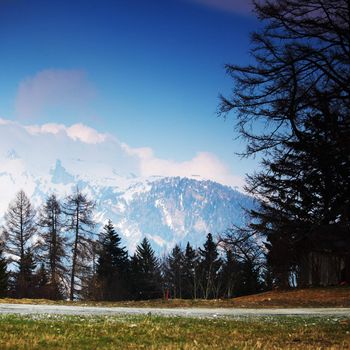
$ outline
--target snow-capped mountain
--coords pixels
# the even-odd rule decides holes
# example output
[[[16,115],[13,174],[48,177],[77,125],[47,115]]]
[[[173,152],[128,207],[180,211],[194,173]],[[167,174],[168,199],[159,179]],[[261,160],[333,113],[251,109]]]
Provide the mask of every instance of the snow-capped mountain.
[[[39,207],[49,193],[55,193],[62,199],[77,186],[89,195],[96,203],[95,220],[102,225],[108,218],[113,221],[128,248],[132,251],[143,237],[147,236],[156,250],[161,253],[169,249],[176,243],[184,245],[189,241],[196,246],[202,244],[208,232],[215,234],[220,233],[233,224],[241,224],[245,217],[243,208],[250,208],[254,205],[252,199],[229,186],[225,186],[197,175],[177,176],[143,176],[137,153],[110,136],[97,134],[94,130],[83,126],[68,129],[61,125],[25,126],[12,122],[0,120],[0,193],[0,218],[2,218],[10,201],[19,189],[24,189],[31,198],[35,207]]]
[[[143,183],[137,183],[131,186],[124,192],[113,192],[113,188],[105,189],[98,197],[98,206],[101,219],[111,218],[116,224],[131,249],[133,249],[143,236],[147,236],[158,251],[168,250],[176,243],[180,243],[184,246],[188,240],[196,246],[202,244],[208,232],[221,233],[233,224],[242,224],[244,220],[243,207],[251,209],[253,202],[250,198],[230,188],[211,181],[200,181],[186,178],[172,177],[173,178],[151,179]]]

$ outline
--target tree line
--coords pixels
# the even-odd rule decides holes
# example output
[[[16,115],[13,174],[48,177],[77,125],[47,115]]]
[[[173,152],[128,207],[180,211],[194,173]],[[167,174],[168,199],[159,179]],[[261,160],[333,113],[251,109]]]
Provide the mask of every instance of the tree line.
[[[50,195],[39,209],[35,210],[26,194],[21,189],[6,211],[0,247],[0,295],[21,298],[75,299],[108,300],[152,299],[165,297],[194,299],[199,298],[227,298],[256,292],[268,287],[268,281],[264,276],[263,254],[255,241],[235,243],[223,238],[215,242],[212,234],[208,234],[203,247],[195,249],[188,242],[183,250],[178,244],[166,255],[157,257],[148,239],[144,238],[131,256],[122,244],[120,235],[116,231],[113,224],[110,220],[99,233],[95,234],[96,224],[94,220],[94,203],[81,190],[77,189],[61,202],[54,194]]]

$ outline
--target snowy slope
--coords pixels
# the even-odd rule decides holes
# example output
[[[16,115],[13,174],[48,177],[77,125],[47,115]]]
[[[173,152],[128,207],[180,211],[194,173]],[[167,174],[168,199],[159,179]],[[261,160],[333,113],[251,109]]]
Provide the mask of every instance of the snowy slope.
[[[56,126],[46,126],[44,131],[38,127],[24,127],[18,124],[0,120],[0,206],[0,221],[8,206],[18,190],[24,189],[37,207],[44,201],[47,195],[53,192],[63,198],[73,190],[77,185],[96,201],[96,212],[95,219],[102,225],[108,218],[114,222],[129,249],[133,250],[144,235],[150,239],[155,249],[160,253],[169,249],[176,243],[184,245],[189,241],[196,246],[202,244],[208,231],[214,234],[221,232],[233,224],[240,224],[244,219],[243,207],[250,208],[254,205],[252,199],[232,188],[197,176],[180,177],[142,176],[136,158],[125,150],[122,144],[109,136],[90,138],[88,143],[79,133],[79,139]],[[90,136],[92,131],[83,129]]]

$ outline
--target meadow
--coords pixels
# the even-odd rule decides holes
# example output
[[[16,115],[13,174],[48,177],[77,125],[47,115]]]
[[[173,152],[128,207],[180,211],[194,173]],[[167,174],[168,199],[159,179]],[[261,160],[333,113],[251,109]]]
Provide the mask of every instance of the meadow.
[[[325,318],[315,317],[275,317],[230,319],[226,318],[197,319],[189,318],[148,316],[102,316],[98,317],[84,316],[34,315],[29,316],[7,315],[0,315],[0,327],[1,331],[0,344],[0,349],[43,349],[47,350],[56,349],[346,349],[350,348],[350,318],[334,317]]]

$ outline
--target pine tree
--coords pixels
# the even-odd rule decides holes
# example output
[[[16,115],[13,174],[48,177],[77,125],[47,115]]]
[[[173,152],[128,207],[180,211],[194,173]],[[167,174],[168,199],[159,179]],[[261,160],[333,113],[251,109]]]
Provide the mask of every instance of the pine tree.
[[[164,271],[165,279],[171,290],[171,295],[175,298],[182,298],[183,285],[184,259],[184,255],[179,245],[175,245],[171,252],[167,257]]]
[[[44,299],[52,298],[52,294],[51,287],[48,274],[45,268],[45,267],[44,263],[42,263],[39,268],[36,272],[34,278],[34,296],[37,298],[46,298]]]
[[[99,283],[101,296],[103,300],[119,300],[125,298],[127,294],[128,259],[128,253],[125,247],[121,247],[121,238],[115,230],[111,221],[109,220],[100,234],[96,273],[97,280]]]
[[[49,286],[50,291],[47,296],[52,299],[61,299],[63,296],[64,283],[67,270],[64,260],[67,256],[66,251],[67,241],[67,237],[63,236],[63,232],[65,223],[63,219],[63,215],[61,205],[56,196],[53,194],[48,197],[41,209],[39,217],[39,224],[41,231],[41,235],[43,243],[41,246],[41,258],[44,262],[44,269],[48,272]]]
[[[7,262],[5,258],[3,256],[3,244],[0,243],[0,298],[8,296],[7,295],[7,294],[9,286],[9,274],[7,270]]]
[[[161,297],[162,293],[161,288],[161,282],[160,265],[158,260],[155,255],[155,253],[146,237],[144,238],[141,243],[137,246],[136,251],[131,260],[131,265],[132,281],[134,297],[138,299],[152,299]]]
[[[192,247],[188,241],[185,251],[184,255],[183,272],[183,294],[184,298],[191,299],[197,299],[198,279],[198,259],[196,251]]]
[[[84,194],[78,189],[71,195],[68,196],[64,204],[64,213],[66,214],[68,221],[68,229],[73,233],[73,237],[69,243],[71,250],[70,283],[70,291],[69,296],[70,300],[74,300],[75,296],[80,292],[81,294],[81,288],[87,283],[84,283],[84,279],[90,279],[91,260],[93,252],[92,242],[93,234],[92,229],[94,228],[95,224],[93,220],[93,212],[95,204]]]
[[[199,248],[200,262],[199,266],[200,272],[200,284],[203,298],[207,299],[213,297],[217,297],[218,293],[219,282],[218,277],[218,272],[221,266],[221,261],[218,253],[216,244],[213,240],[212,234],[208,233],[206,243],[205,241],[203,249]]]

